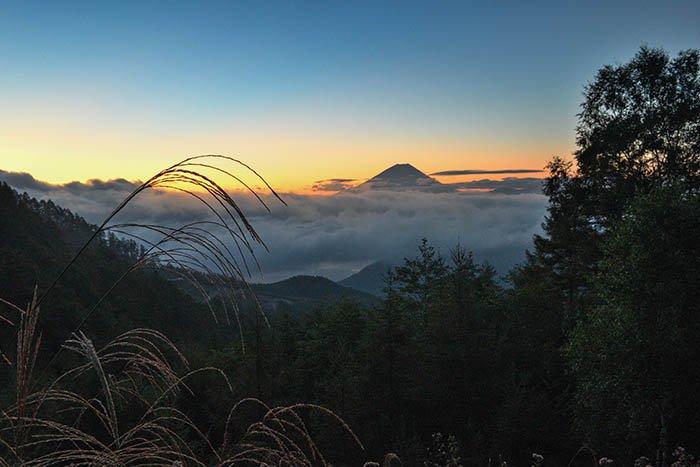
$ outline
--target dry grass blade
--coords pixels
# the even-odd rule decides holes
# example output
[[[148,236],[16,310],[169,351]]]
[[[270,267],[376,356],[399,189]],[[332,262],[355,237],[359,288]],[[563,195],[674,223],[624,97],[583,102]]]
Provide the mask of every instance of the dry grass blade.
[[[8,301],[1,298],[0,299],[0,303],[2,303],[8,306],[9,306],[19,312],[20,314],[24,313],[24,310],[12,303]],[[11,326],[14,326],[14,322],[2,315],[0,315],[0,321],[1,321]]]
[[[204,465],[187,444],[192,440],[183,438],[181,430],[196,434],[203,445],[209,445],[209,453],[217,454],[204,435],[184,413],[163,403],[180,388],[186,388],[183,380],[189,376],[208,369],[197,370],[180,377],[174,366],[187,367],[187,360],[163,334],[149,329],[135,329],[122,334],[98,351],[89,338],[81,333],[66,342],[65,347],[86,359],[86,363],[68,371],[51,384],[50,388],[27,396],[0,420],[8,425],[0,428],[0,440],[5,433],[15,433],[22,426],[24,437],[11,443],[0,441],[12,449],[12,455],[20,460],[25,452],[31,452],[31,458],[17,463],[27,465],[171,465],[178,461],[191,465]],[[84,397],[73,391],[53,388],[61,384],[73,382],[83,389],[90,386],[81,382],[83,376],[96,375],[100,393],[93,397]],[[128,402],[132,399],[142,404],[143,416],[132,425],[121,427],[117,401],[123,401],[123,406],[133,412],[137,406]],[[153,394],[149,397],[139,392],[144,390]]]
[[[23,310],[12,303],[4,299],[0,298],[0,303],[7,305],[14,309],[18,311],[22,314],[25,311]],[[0,349],[0,361],[5,362],[8,366],[12,366],[12,363],[8,356],[2,351]],[[7,324],[10,326],[14,326],[14,322],[2,315],[0,315],[0,322]]]
[[[15,395],[16,411],[21,421],[26,411],[26,406],[33,382],[33,376],[41,340],[41,333],[37,334],[37,327],[39,312],[36,287],[31,300],[25,310],[21,310],[17,339],[15,373]],[[15,425],[15,439],[16,445],[23,444],[26,434],[25,426],[21,423]]]
[[[92,342],[84,333],[80,332],[79,334],[75,335],[73,339],[66,341],[65,347],[78,353],[88,359],[90,365],[96,373],[102,389],[108,411],[109,419],[109,427],[114,439],[118,439],[119,435],[117,415],[111,388],[100,359],[96,351]]]
[[[310,404],[297,404],[289,406],[271,408],[258,399],[248,398],[240,401],[229,412],[225,426],[222,452],[233,451],[221,465],[290,465],[330,465],[321,452],[302,417],[299,411],[312,411],[328,416],[348,432],[360,448],[364,449],[363,445],[345,422],[333,412],[323,407]],[[241,439],[229,448],[230,424],[235,415],[246,404],[263,409],[263,414],[260,420],[249,425]]]
[[[239,205],[221,184],[200,170],[210,170],[240,184],[268,210],[268,206],[252,188],[231,172],[216,166],[212,162],[227,162],[234,163],[252,174],[265,185],[278,200],[285,204],[281,198],[260,175],[247,165],[232,157],[221,155],[202,155],[188,158],[161,171],[136,188],[113,210],[69,262],[37,301],[37,307],[55,287],[68,270],[95,239],[113,232],[136,239],[149,247],[143,256],[117,279],[114,283],[87,312],[72,333],[77,334],[99,305],[129,273],[142,266],[177,268],[184,271],[199,270],[218,280],[225,280],[219,292],[222,296],[229,296],[242,341],[242,331],[234,297],[237,291],[243,289],[248,290],[246,276],[251,276],[247,258],[252,259],[260,270],[252,244],[257,243],[267,248]],[[135,198],[147,189],[160,189],[174,190],[195,197],[214,217],[215,221],[203,220],[177,228],[147,224],[111,224],[114,218]],[[190,273],[184,274],[202,294],[212,314],[216,318],[205,287]],[[224,233],[234,247],[237,256],[218,235],[201,226],[215,227]],[[140,230],[159,235],[161,240],[151,240],[133,230]],[[226,304],[223,300],[225,321],[229,323]],[[51,366],[60,353],[60,349],[46,366]]]

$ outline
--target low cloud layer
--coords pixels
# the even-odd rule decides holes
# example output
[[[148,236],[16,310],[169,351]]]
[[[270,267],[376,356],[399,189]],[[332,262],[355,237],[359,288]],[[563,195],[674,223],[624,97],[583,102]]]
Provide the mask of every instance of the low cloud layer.
[[[483,180],[459,184],[462,191],[443,193],[396,192],[380,191],[357,194],[343,193],[334,196],[282,195],[287,203],[286,207],[269,196],[262,197],[271,207],[269,214],[253,196],[238,193],[236,198],[251,222],[269,247],[269,254],[261,248],[257,252],[266,280],[277,280],[297,274],[315,274],[340,279],[375,261],[382,259],[394,261],[408,255],[413,257],[422,236],[445,252],[458,243],[475,252],[478,258],[488,260],[503,272],[522,259],[526,248],[530,247],[533,234],[540,232],[547,199],[541,194],[541,179],[508,178],[501,181]],[[104,181],[98,180],[55,185],[36,180],[31,175],[0,171],[0,178],[15,188],[41,199],[49,199],[81,215],[91,222],[98,223],[139,183],[121,179]],[[130,204],[119,216],[119,222],[153,223],[175,227],[210,216],[208,210],[193,197],[181,193],[147,190]],[[346,183],[349,179],[339,179],[334,183]]]

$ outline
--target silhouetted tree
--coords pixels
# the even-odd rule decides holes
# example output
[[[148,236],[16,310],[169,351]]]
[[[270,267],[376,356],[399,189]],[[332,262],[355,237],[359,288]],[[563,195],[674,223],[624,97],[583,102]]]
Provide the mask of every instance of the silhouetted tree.
[[[419,247],[419,254],[413,259],[406,258],[403,265],[395,268],[395,277],[398,290],[407,298],[418,305],[416,310],[425,322],[428,318],[429,308],[437,302],[439,287],[447,272],[445,261],[436,249],[428,243],[427,239],[423,238]]]
[[[700,187],[700,50],[682,51],[674,60],[662,49],[643,47],[628,64],[603,67],[585,91],[577,131],[577,148],[574,164],[555,157],[549,164],[550,175],[545,182],[544,192],[549,198],[548,214],[544,224],[545,236],[536,237],[535,258],[539,264],[547,266],[558,279],[563,294],[561,298],[573,320],[585,305],[591,278],[599,268],[600,242],[633,198],[672,181],[682,181],[691,187]]]

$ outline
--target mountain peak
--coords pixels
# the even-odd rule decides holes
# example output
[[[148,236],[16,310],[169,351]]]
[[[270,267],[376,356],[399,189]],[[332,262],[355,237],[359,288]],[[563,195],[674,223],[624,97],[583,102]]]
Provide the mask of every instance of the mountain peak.
[[[354,188],[352,191],[361,192],[371,190],[406,191],[443,191],[444,185],[424,173],[407,162],[391,166],[370,179]]]
[[[410,164],[406,163],[396,164],[376,175],[373,179],[391,179],[408,178],[412,180],[416,178],[430,179],[430,177]]]

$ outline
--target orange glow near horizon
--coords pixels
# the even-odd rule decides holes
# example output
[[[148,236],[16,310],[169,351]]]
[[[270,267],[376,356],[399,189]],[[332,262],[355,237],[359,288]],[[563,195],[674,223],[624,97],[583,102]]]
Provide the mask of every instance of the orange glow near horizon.
[[[351,134],[314,132],[306,128],[276,128],[265,130],[251,126],[229,130],[219,129],[212,132],[148,134],[137,130],[119,131],[109,128],[88,128],[70,123],[14,121],[0,118],[0,170],[29,173],[37,179],[56,184],[93,179],[112,179],[145,180],[160,170],[189,156],[200,154],[223,154],[238,158],[252,167],[277,191],[311,194],[324,194],[310,190],[315,181],[336,178],[355,179],[359,183],[396,163],[409,163],[427,174],[448,170],[475,170],[541,169],[553,155],[570,155],[574,147],[562,141],[490,141],[486,139],[474,140],[466,137],[438,138],[432,135],[392,135],[358,138]],[[539,177],[543,174],[530,173],[435,177],[441,182],[448,183],[488,178],[494,180],[510,176],[521,177]]]

